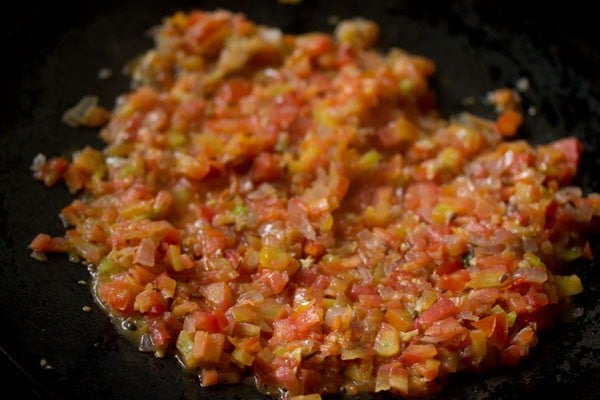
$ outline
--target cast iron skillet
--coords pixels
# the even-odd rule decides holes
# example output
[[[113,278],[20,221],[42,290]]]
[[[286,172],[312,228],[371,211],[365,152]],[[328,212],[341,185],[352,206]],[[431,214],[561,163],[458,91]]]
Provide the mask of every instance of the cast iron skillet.
[[[584,144],[582,167],[577,181],[587,192],[600,190],[597,173],[600,151],[600,105],[599,52],[587,33],[593,32],[591,11],[577,8],[565,9],[529,2],[522,6],[510,1],[471,1],[453,2],[393,1],[303,2],[299,5],[285,5],[273,0],[246,2],[224,1],[171,2],[107,1],[65,6],[20,4],[24,18],[5,21],[2,43],[2,117],[0,121],[0,314],[0,346],[4,367],[2,391],[15,386],[21,398],[80,399],[148,400],[159,399],[263,399],[251,386],[243,385],[203,389],[171,359],[157,360],[150,354],[141,353],[117,334],[104,314],[95,306],[88,286],[77,283],[88,278],[86,269],[61,257],[50,257],[49,263],[38,263],[29,257],[28,244],[38,231],[62,234],[58,213],[72,199],[63,187],[47,189],[32,179],[29,167],[34,156],[40,152],[49,155],[65,154],[86,144],[101,147],[96,130],[73,130],[59,121],[62,112],[85,94],[99,94],[102,104],[112,108],[116,96],[128,89],[128,79],[119,72],[127,62],[152,44],[145,31],[161,22],[162,17],[178,9],[222,7],[245,12],[251,19],[296,33],[312,30],[332,31],[327,18],[361,16],[377,20],[383,29],[382,48],[394,45],[432,58],[439,68],[434,82],[439,92],[438,102],[445,117],[465,108],[482,115],[492,116],[492,110],[481,101],[487,91],[502,86],[514,86],[519,77],[527,77],[531,87],[522,94],[525,108],[532,110],[519,136],[538,144],[574,133]],[[586,289],[575,301],[583,314],[577,319],[543,335],[531,356],[516,369],[492,371],[482,375],[460,375],[451,380],[448,388],[431,399],[479,399],[564,398],[593,399],[600,393],[600,307],[596,300],[600,292],[598,262],[579,262],[569,267],[582,277]],[[96,78],[99,70],[105,67],[112,69],[115,75],[105,82]],[[466,108],[460,100],[473,96],[478,104]],[[593,248],[600,257],[599,240],[593,239]],[[360,398],[391,398],[388,394]],[[87,304],[93,306],[90,313],[81,311]],[[44,368],[40,363],[43,358],[49,364]]]

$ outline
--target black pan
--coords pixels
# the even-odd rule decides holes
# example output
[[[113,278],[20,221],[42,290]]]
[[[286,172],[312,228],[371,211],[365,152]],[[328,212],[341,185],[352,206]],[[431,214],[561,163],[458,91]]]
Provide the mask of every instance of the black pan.
[[[245,12],[250,18],[261,23],[278,26],[289,33],[332,29],[328,16],[349,17],[360,15],[379,21],[383,32],[381,47],[395,45],[432,58],[439,68],[434,83],[439,93],[438,101],[445,117],[464,109],[489,117],[494,112],[481,101],[487,92],[501,86],[513,87],[521,76],[529,79],[530,89],[522,94],[525,109],[530,111],[519,137],[538,143],[573,134],[585,145],[579,181],[586,191],[600,191],[597,169],[600,161],[600,56],[594,37],[594,13],[571,2],[554,7],[543,3],[496,1],[431,2],[427,1],[304,1],[299,5],[285,5],[274,0],[236,1],[157,2],[105,0],[71,5],[15,3],[21,14],[3,14],[1,110],[0,155],[0,350],[6,371],[0,375],[2,392],[13,386],[22,398],[143,400],[166,399],[264,399],[249,385],[201,389],[194,377],[187,376],[173,359],[156,360],[151,354],[141,353],[117,334],[106,317],[94,303],[88,286],[77,283],[88,278],[86,269],[57,256],[42,264],[30,258],[27,245],[38,231],[62,234],[58,211],[72,199],[64,187],[47,189],[33,180],[29,165],[36,154],[61,155],[88,144],[101,147],[96,130],[72,129],[60,122],[61,113],[85,94],[98,94],[103,105],[111,108],[117,95],[128,90],[128,79],[120,72],[125,63],[153,44],[146,32],[166,15],[178,9],[222,7]],[[508,399],[557,398],[596,399],[600,390],[600,273],[598,262],[577,262],[569,268],[581,276],[586,290],[575,299],[582,316],[541,336],[541,342],[516,369],[491,371],[483,375],[460,375],[451,380],[445,391],[431,399]],[[96,78],[100,68],[109,68],[115,73],[108,81]],[[461,103],[465,97],[474,97],[476,104],[468,107]],[[599,239],[593,238],[593,248],[600,258]],[[381,395],[360,398],[392,398]],[[89,304],[91,312],[81,310]]]

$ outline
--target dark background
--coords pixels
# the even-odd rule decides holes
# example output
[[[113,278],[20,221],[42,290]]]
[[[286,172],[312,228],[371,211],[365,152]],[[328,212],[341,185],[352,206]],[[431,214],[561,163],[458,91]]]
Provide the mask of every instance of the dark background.
[[[304,1],[300,7],[279,4],[274,0],[172,2],[168,4],[109,0],[101,2],[50,3],[14,2],[10,12],[1,13],[1,34],[2,117],[0,124],[0,223],[4,228],[0,236],[0,380],[4,393],[14,389],[19,399],[123,399],[262,398],[250,389],[228,388],[216,391],[202,391],[171,362],[160,362],[138,352],[118,337],[97,306],[89,314],[81,311],[83,305],[94,305],[88,287],[75,283],[88,277],[84,267],[73,265],[58,256],[41,265],[31,260],[25,246],[38,230],[61,233],[58,211],[72,199],[62,187],[47,191],[34,182],[28,170],[32,157],[40,151],[53,156],[89,143],[100,145],[94,131],[74,132],[60,122],[60,113],[85,93],[98,93],[104,106],[111,107],[115,96],[127,89],[127,79],[119,71],[126,61],[151,45],[151,40],[142,32],[161,21],[159,17],[180,8],[228,6],[247,11],[250,18],[298,33],[308,29],[332,29],[324,21],[330,14],[377,16],[384,22],[384,46],[393,44],[432,57],[440,70],[434,84],[439,86],[441,111],[448,115],[465,108],[459,101],[466,96],[480,96],[496,86],[513,84],[519,76],[528,76],[533,86],[524,96],[525,103],[541,108],[539,116],[527,118],[521,136],[538,143],[572,133],[581,139],[586,149],[579,181],[587,191],[600,191],[597,175],[600,146],[600,46],[597,17],[587,2],[493,1]],[[587,290],[576,299],[585,314],[576,321],[546,334],[529,359],[514,371],[497,371],[485,376],[457,376],[444,393],[431,399],[597,399],[600,392],[600,310],[597,300],[600,290],[600,275],[597,264],[576,263],[570,269],[581,275]],[[116,74],[108,81],[98,81],[94,75],[101,67],[110,67]],[[45,357],[55,369],[45,371],[38,362]],[[472,110],[485,114],[491,111],[482,106]],[[597,239],[593,248],[600,254]]]

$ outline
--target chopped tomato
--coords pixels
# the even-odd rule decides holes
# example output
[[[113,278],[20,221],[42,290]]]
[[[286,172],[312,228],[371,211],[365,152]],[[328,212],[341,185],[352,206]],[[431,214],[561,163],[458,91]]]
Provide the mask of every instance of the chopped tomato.
[[[118,314],[128,314],[132,312],[136,296],[143,290],[143,287],[126,274],[119,274],[112,279],[111,281],[98,283],[98,293],[101,301],[105,302],[110,308],[114,312]]]
[[[52,237],[46,234],[40,233],[33,239],[29,246],[33,250],[42,253],[46,253],[57,252],[64,253],[69,251],[70,247],[68,241],[61,237]]]
[[[282,160],[279,155],[262,152],[254,159],[252,169],[253,180],[257,182],[272,181],[281,177],[283,173],[282,166]]]
[[[426,310],[423,313],[419,318],[415,320],[415,326],[422,328],[425,328],[437,321],[453,315],[457,312],[457,308],[455,305],[448,297],[442,296],[430,307]]]
[[[134,310],[141,312],[143,314],[160,314],[167,310],[167,305],[165,300],[160,292],[155,290],[152,288],[148,288],[138,294],[135,298],[134,306]]]
[[[567,162],[567,168],[564,175],[562,180],[563,182],[568,180],[576,174],[580,159],[583,151],[583,147],[581,143],[578,139],[574,137],[570,137],[553,142],[552,146],[563,153],[565,158]]]
[[[211,333],[215,333],[220,331],[220,326],[219,322],[217,318],[214,314],[208,312],[202,311],[194,311],[186,316],[184,325],[184,329],[191,331],[200,330],[205,331]]]
[[[506,343],[508,336],[508,321],[506,313],[498,313],[486,317],[478,321],[473,322],[472,325],[483,332],[492,346],[498,349],[502,349]]]
[[[227,283],[223,282],[216,282],[205,286],[201,290],[202,294],[204,295],[208,303],[212,305],[216,310],[224,310],[230,307],[233,303],[232,292]]]
[[[523,120],[521,113],[512,109],[507,109],[501,113],[496,122],[496,129],[501,135],[509,137],[515,135]]]
[[[435,356],[438,352],[436,348],[433,344],[411,344],[403,350],[401,357],[402,361],[407,365],[412,365],[418,363],[424,362],[429,359]]]
[[[457,319],[453,317],[449,317],[442,320],[439,320],[433,323],[430,327],[425,330],[424,335],[428,337],[429,339],[437,342],[441,342],[448,341],[456,337],[467,333],[467,329],[463,326],[460,323]]]
[[[464,289],[467,284],[471,279],[468,270],[460,270],[453,273],[444,275],[441,276],[438,282],[438,286],[442,289],[455,292],[458,292]]]
[[[246,96],[251,92],[253,87],[251,82],[245,79],[239,78],[234,78],[226,81],[222,84],[215,95],[215,102],[222,104],[236,103],[242,98]]]
[[[213,386],[217,384],[218,382],[218,372],[214,369],[207,369],[203,368],[201,374],[200,378],[201,380],[201,385],[204,387]]]
[[[170,343],[171,335],[168,330],[165,321],[157,317],[148,317],[146,320],[150,335],[152,339],[152,342],[157,350],[157,351],[164,350],[169,343]]]
[[[217,363],[221,355],[225,341],[225,336],[220,333],[210,333],[203,331],[196,331],[194,335],[194,340],[192,354],[194,358],[201,362],[213,363]]]
[[[60,180],[69,167],[68,161],[62,158],[54,157],[49,160],[42,156],[37,156],[33,163],[32,168],[34,172],[34,178],[43,181],[46,186],[52,186]]]

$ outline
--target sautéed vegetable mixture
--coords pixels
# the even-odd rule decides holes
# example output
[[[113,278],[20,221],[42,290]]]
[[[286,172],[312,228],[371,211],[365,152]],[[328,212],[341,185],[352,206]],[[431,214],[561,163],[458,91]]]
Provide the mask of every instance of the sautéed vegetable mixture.
[[[598,224],[600,197],[569,185],[577,172],[582,146],[574,136],[536,147],[514,137],[522,121],[518,100],[508,88],[494,92],[499,118],[490,120],[464,113],[445,120],[437,113],[429,79],[436,71],[431,60],[395,48],[383,53],[377,49],[378,25],[360,18],[340,22],[333,34],[312,32],[295,36],[252,22],[243,15],[223,10],[179,12],[166,18],[155,35],[156,46],[137,59],[131,71],[135,89],[120,96],[110,114],[91,100],[77,122],[101,127],[104,149],[85,147],[68,158],[37,156],[33,164],[34,177],[50,186],[62,180],[76,198],[60,212],[66,228],[64,238],[40,234],[29,245],[39,260],[54,251],[89,265],[95,297],[124,335],[157,357],[174,356],[206,386],[241,382],[250,377],[261,391],[283,399],[317,399],[326,394],[390,391],[403,397],[440,391],[448,377],[462,370],[478,371],[518,364],[536,344],[539,335],[583,288],[580,279],[563,271],[569,260],[592,257],[587,237]]]

